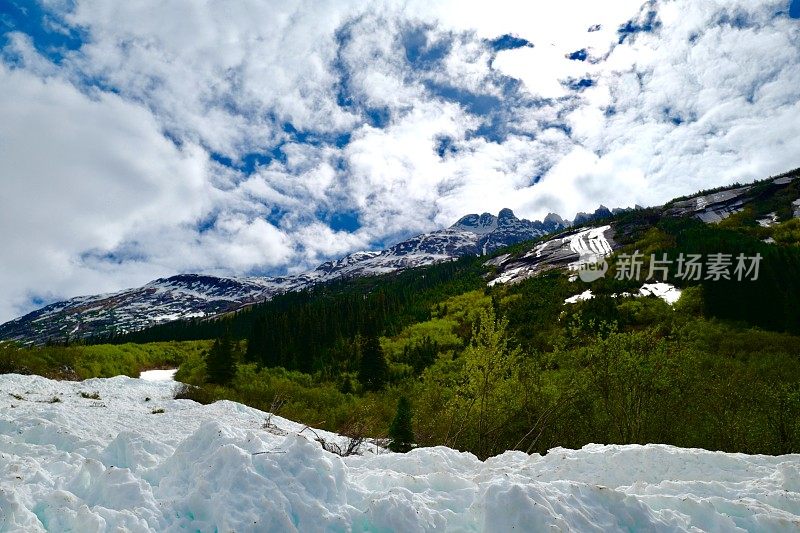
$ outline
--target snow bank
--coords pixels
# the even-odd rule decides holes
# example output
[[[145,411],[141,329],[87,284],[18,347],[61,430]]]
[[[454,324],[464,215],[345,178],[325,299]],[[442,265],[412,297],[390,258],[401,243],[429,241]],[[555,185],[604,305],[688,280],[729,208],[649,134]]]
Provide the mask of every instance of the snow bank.
[[[606,257],[614,251],[604,234],[612,227],[609,225],[599,227],[582,230],[575,234],[562,239],[562,243],[568,242],[571,251],[579,256],[579,259],[568,266],[572,270],[576,270],[585,264],[586,260],[596,261],[598,257]]]
[[[580,531],[796,531],[800,526],[800,456],[749,456],[658,446],[588,446],[580,450],[554,449],[545,456],[509,452],[482,462],[471,455],[442,447],[419,449],[404,455],[365,450],[365,455],[343,458],[323,451],[311,432],[292,422],[275,416],[265,428],[266,413],[224,400],[205,407],[188,400],[172,400],[174,382],[151,382],[123,377],[76,382],[56,382],[33,376],[2,375],[0,383],[0,531],[184,531]],[[316,432],[327,440],[343,439],[329,433]]]

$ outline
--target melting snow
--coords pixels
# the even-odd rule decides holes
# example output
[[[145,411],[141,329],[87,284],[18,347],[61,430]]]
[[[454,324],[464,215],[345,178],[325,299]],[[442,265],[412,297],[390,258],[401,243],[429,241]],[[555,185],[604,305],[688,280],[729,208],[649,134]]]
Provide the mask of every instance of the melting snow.
[[[579,255],[579,259],[568,266],[572,270],[577,270],[588,261],[596,261],[598,257],[605,257],[612,253],[613,250],[604,233],[610,229],[610,225],[606,225],[601,227],[587,229],[570,236],[563,238],[562,242],[569,242],[570,250]]]
[[[170,381],[174,382],[174,377],[177,372],[177,369],[161,369],[157,370],[150,370],[141,372],[139,378],[146,381]]]
[[[778,217],[776,212],[772,212],[767,214],[765,218],[759,219],[758,218],[757,223],[762,227],[770,227],[778,223]]]
[[[641,296],[646,296],[650,295],[658,297],[662,299],[671,305],[678,301],[681,295],[681,290],[668,283],[652,283],[650,284],[644,284],[639,291]]]
[[[567,304],[578,303],[576,302],[588,300],[594,298],[594,296],[590,290],[587,290],[582,293],[575,295],[564,300],[564,303]]]
[[[613,294],[612,297],[615,298],[619,296],[624,297],[635,296],[633,297],[650,296],[654,296],[662,299],[669,304],[672,305],[677,302],[681,295],[681,290],[671,284],[665,283],[653,283],[649,284],[644,284],[640,289],[638,294],[632,295],[626,292],[619,294]],[[564,304],[571,304],[595,298],[590,289],[564,300]]]
[[[506,270],[496,278],[488,282],[487,285],[491,287],[497,284],[504,284],[516,278],[519,274],[527,271],[528,267],[524,266],[520,266],[522,267],[510,268]]]
[[[1,375],[0,388],[0,530],[21,531],[385,531],[797,531],[800,526],[800,454],[775,457],[724,453],[659,445],[631,446],[589,445],[580,450],[554,449],[545,456],[508,452],[483,462],[469,454],[442,447],[417,449],[408,454],[375,453],[343,458],[322,450],[309,429],[276,416],[265,425],[267,414],[227,400],[204,406],[188,400],[172,400],[174,384],[121,377],[59,383],[35,376]],[[80,391],[98,392],[99,399],[82,398]],[[332,441],[343,438],[318,430],[319,436]]]

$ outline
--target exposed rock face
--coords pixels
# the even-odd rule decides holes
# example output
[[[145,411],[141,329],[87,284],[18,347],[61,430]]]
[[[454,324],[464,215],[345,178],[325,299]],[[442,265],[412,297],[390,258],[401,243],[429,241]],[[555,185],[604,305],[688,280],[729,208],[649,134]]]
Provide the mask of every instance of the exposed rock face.
[[[594,221],[598,221],[612,216],[612,212],[605,206],[601,205],[594,213],[587,213],[579,212],[576,216],[573,222],[573,225],[579,225]]]
[[[748,198],[748,193],[753,187],[746,186],[705,195],[696,196],[691,198],[673,203],[665,214],[669,216],[694,216],[708,223],[717,223],[734,213],[741,211]]]
[[[497,217],[489,213],[483,213],[482,215],[474,214],[470,214],[463,217],[452,226],[452,228],[468,231],[481,235],[487,234],[497,228]]]
[[[707,223],[717,223],[734,213],[741,211],[746,205],[758,200],[759,196],[770,196],[792,184],[800,178],[800,172],[795,171],[761,183],[757,186],[750,185],[735,187],[720,191],[706,194],[700,194],[667,204],[664,214],[668,216],[694,216]],[[800,198],[792,204],[795,218],[800,216]]]
[[[516,283],[545,271],[557,268],[567,268],[575,270],[585,261],[593,261],[610,255],[614,249],[618,248],[617,243],[613,240],[614,230],[611,225],[573,230],[542,242],[520,257],[512,257],[508,254],[489,260],[486,264],[497,268],[497,275],[488,283],[492,285],[498,283]]]
[[[476,243],[477,253],[485,254],[506,246],[545,235],[569,227],[572,222],[565,221],[557,214],[548,214],[543,221],[532,221],[517,218],[512,210],[506,208],[501,210],[497,217],[487,213],[481,215],[473,214],[465,216],[450,228],[472,232],[480,236]]]
[[[570,221],[566,221],[556,213],[549,213],[542,222],[543,229],[549,233],[565,228],[569,227],[572,223]]]

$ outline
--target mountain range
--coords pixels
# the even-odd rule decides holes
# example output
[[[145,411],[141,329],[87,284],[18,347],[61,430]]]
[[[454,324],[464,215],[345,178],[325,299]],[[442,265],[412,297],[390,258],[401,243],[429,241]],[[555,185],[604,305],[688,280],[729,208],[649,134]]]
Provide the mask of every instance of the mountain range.
[[[620,232],[623,240],[626,229],[613,221],[629,209],[609,209],[601,205],[594,213],[580,213],[570,222],[551,212],[541,222],[517,218],[510,209],[502,209],[497,216],[487,213],[466,215],[448,228],[418,235],[379,251],[361,251],[321,264],[314,270],[297,275],[270,277],[221,277],[198,274],[183,274],[155,280],[141,287],[105,294],[78,297],[52,304],[0,325],[0,339],[32,344],[85,338],[113,333],[122,334],[156,325],[183,319],[209,317],[231,312],[271,299],[278,294],[305,289],[317,284],[345,278],[379,275],[451,260],[465,256],[489,255],[513,244],[539,239],[537,244],[521,254],[501,253],[486,262],[493,272],[490,283],[506,283],[518,281],[552,268],[574,268],[587,252],[605,256],[619,247]],[[657,216],[693,217],[708,223],[717,223],[765,196],[775,195],[777,190],[789,191],[798,174],[794,172],[751,185],[738,185],[677,199],[654,209]],[[800,216],[800,197],[791,206],[794,216]],[[540,239],[553,233],[550,239]]]
[[[23,316],[0,325],[0,339],[39,344],[49,341],[84,338],[113,332],[124,333],[180,319],[211,317],[264,301],[284,292],[301,290],[316,284],[343,278],[377,275],[450,260],[467,255],[487,254],[505,246],[532,239],[570,227],[574,222],[566,221],[556,214],[548,214],[542,222],[517,218],[510,209],[504,209],[496,216],[489,213],[465,215],[449,228],[418,235],[380,251],[361,251],[321,264],[314,270],[297,275],[269,277],[222,277],[198,274],[182,274],[154,280],[141,287],[127,289],[112,293],[77,297],[51,304]],[[604,206],[591,215],[579,214],[581,221],[602,217],[610,213]]]

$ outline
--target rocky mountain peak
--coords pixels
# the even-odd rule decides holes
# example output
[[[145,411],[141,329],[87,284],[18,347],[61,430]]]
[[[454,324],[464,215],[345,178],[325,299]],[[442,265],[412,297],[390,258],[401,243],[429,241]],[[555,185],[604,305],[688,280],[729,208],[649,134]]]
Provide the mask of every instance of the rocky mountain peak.
[[[564,221],[556,215],[549,217],[548,224],[517,218],[511,209],[505,208],[496,216],[489,213],[466,215],[449,228],[414,236],[384,250],[356,252],[339,259],[326,262],[311,271],[300,274],[276,277],[223,278],[197,274],[184,274],[156,280],[142,287],[129,289],[110,294],[82,297],[56,303],[0,326],[0,338],[39,343],[68,337],[75,339],[100,334],[129,332],[156,324],[184,318],[213,316],[267,300],[280,293],[308,288],[316,284],[342,278],[374,275],[431,264],[464,256],[487,254],[499,248],[538,237],[565,227]]]
[[[499,226],[507,225],[515,222],[519,222],[519,219],[515,215],[511,209],[507,208],[503,208],[499,213],[497,218]]]
[[[498,224],[498,218],[491,214],[486,212],[480,215],[476,214],[468,214],[457,221],[451,228],[472,232],[481,235],[488,233],[496,229]]]

